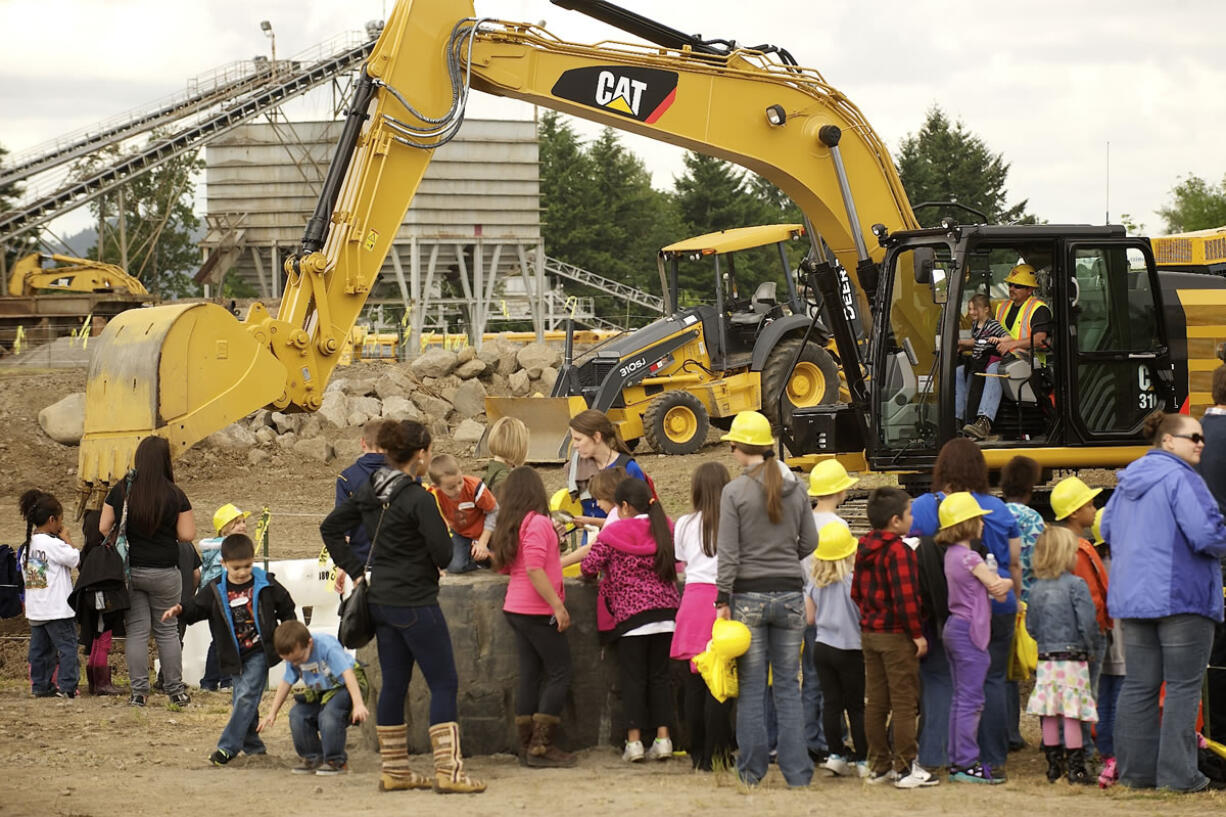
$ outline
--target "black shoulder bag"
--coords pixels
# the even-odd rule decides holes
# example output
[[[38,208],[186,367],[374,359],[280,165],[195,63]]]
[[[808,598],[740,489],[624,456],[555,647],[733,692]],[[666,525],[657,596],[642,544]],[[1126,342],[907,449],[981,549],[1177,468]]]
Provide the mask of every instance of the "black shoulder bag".
[[[385,502],[382,508],[362,575],[359,580],[355,578],[355,586],[350,595],[341,601],[339,610],[340,618],[338,633],[338,639],[344,647],[351,649],[361,648],[371,641],[375,633],[374,623],[370,613],[368,599],[368,575],[383,517],[390,503]]]

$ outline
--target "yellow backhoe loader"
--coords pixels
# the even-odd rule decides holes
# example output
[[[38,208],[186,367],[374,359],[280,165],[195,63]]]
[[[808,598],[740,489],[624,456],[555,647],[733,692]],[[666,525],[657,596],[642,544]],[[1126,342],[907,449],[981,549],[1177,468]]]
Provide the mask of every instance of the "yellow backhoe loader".
[[[839,363],[823,346],[830,334],[823,327],[795,360],[812,319],[788,259],[787,245],[805,237],[803,224],[782,224],[740,228],[699,236],[664,247],[657,257],[667,316],[602,344],[574,362],[571,342],[550,397],[486,397],[487,417],[515,416],[529,427],[529,461],[540,462],[567,459],[569,447],[568,419],[580,411],[593,407],[608,414],[623,441],[632,447],[642,438],[659,453],[684,454],[696,452],[706,440],[710,424],[727,429],[737,411],[762,409],[787,423],[794,408],[835,402],[839,395]],[[748,298],[738,285],[737,258],[761,247],[776,251],[757,255],[777,255],[778,274],[762,278]],[[682,260],[697,260],[710,265],[709,285],[682,308],[679,269]]]
[[[1058,326],[1048,375],[1008,375],[1018,435],[983,445],[992,462],[1024,451],[1049,466],[1106,466],[1124,463],[1141,452],[1140,417],[1187,400],[1189,381],[1176,378],[1174,364],[1182,355],[1193,372],[1204,364],[1191,332],[1219,333],[1226,302],[1211,275],[1169,284],[1159,280],[1147,240],[1126,238],[1122,228],[945,226],[920,230],[886,147],[857,108],[815,70],[799,67],[786,51],[703,41],[596,0],[554,0],[618,25],[653,45],[571,44],[533,24],[477,19],[468,0],[399,0],[363,69],[322,193],[297,252],[286,259],[286,288],[276,319],[257,303],[242,323],[216,304],[178,304],[122,313],[102,334],[88,374],[86,419],[78,472],[83,492],[94,503],[128,469],[136,442],[150,433],[166,436],[176,452],[262,406],[289,411],[314,411],[433,153],[459,131],[470,90],[519,99],[737,163],[770,180],[800,206],[813,249],[802,269],[824,295],[824,316],[835,336],[850,395],[848,404],[796,408],[788,435],[792,452],[855,456],[875,468],[923,470],[943,441],[954,435],[955,357],[962,300],[976,290],[1000,297],[1005,265],[1024,259],[1035,267]],[[873,321],[868,348],[861,350],[844,309],[858,304]]]

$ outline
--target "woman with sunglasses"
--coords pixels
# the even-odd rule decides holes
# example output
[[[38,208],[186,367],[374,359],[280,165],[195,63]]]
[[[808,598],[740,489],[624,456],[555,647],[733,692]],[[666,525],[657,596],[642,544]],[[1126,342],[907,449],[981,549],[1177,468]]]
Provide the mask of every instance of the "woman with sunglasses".
[[[1210,779],[1198,770],[1194,733],[1203,676],[1208,662],[1215,624],[1223,620],[1223,585],[1219,559],[1226,555],[1226,525],[1214,497],[1196,470],[1205,444],[1201,424],[1187,415],[1155,413],[1145,423],[1154,447],[1119,474],[1118,486],[1105,509],[1100,531],[1113,550],[1107,603],[1111,617],[1122,620],[1127,672],[1117,705],[1115,743],[1120,783],[1131,788],[1165,788],[1180,792],[1195,792],[1209,787]],[[1160,711],[1159,690],[1166,683],[1165,701]]]

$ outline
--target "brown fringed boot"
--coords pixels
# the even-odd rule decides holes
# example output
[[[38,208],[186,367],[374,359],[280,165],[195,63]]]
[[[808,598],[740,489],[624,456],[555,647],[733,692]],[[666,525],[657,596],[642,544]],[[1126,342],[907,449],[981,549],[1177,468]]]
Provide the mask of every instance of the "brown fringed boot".
[[[433,788],[430,779],[415,772],[409,767],[406,726],[402,724],[393,726],[376,726],[377,735],[382,762],[380,779],[378,789],[384,791]]]
[[[517,747],[519,764],[522,766],[528,766],[527,757],[529,749],[533,736],[533,718],[529,715],[516,715],[515,722],[518,742]]]
[[[538,713],[532,716],[533,730],[526,765],[536,768],[570,768],[576,765],[577,759],[574,754],[562,751],[554,745],[554,738],[560,722],[560,718],[542,713]]]
[[[433,750],[435,772],[434,789],[437,793],[479,793],[486,790],[485,782],[469,777],[464,773],[458,723],[453,721],[431,725],[429,734]]]

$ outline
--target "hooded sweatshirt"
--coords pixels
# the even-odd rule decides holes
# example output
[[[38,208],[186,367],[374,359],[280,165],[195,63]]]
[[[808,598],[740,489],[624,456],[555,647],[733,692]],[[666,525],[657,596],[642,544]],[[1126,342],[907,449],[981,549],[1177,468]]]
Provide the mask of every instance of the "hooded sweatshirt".
[[[645,514],[607,524],[579,566],[585,576],[605,575],[598,592],[598,627],[603,644],[645,624],[674,619],[680,603],[680,597],[675,582],[663,581],[655,571],[654,564],[657,545],[651,533],[650,520]],[[602,606],[609,615],[606,619],[600,615]]]
[[[415,607],[437,604],[439,573],[450,561],[453,552],[450,535],[432,494],[417,481],[396,469],[385,467],[375,472],[354,494],[336,507],[320,525],[321,536],[333,560],[352,577],[363,576],[365,561],[354,553],[345,536],[360,522],[371,534],[369,601],[381,605]]]
[[[1223,621],[1223,584],[1218,560],[1226,554],[1226,527],[1217,503],[1203,480],[1189,464],[1165,450],[1153,449],[1118,474],[1118,486],[1106,506],[1100,532],[1111,545],[1112,558],[1107,604],[1111,617],[1150,619],[1182,614],[1195,614]]]
[[[782,514],[779,523],[771,523],[766,509],[766,490],[761,478],[767,468],[778,467],[770,459],[751,477],[754,465],[724,487],[721,496],[718,543],[717,603],[727,603],[733,593],[802,591],[805,580],[800,561],[817,549],[818,537],[805,489],[798,480],[784,478],[782,484]]]

